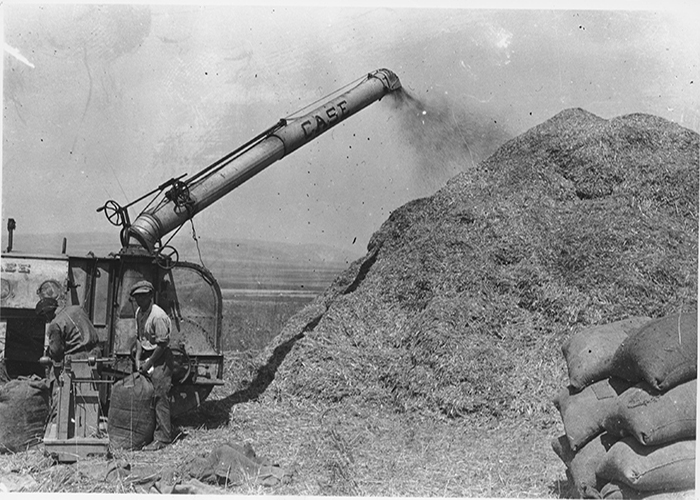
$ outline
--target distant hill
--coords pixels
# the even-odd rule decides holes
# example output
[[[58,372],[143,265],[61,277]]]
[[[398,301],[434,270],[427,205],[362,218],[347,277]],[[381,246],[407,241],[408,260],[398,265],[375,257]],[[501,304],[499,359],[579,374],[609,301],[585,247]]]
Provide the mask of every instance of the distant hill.
[[[321,291],[344,269],[357,257],[335,247],[312,244],[297,244],[252,240],[234,239],[198,240],[199,250],[193,238],[177,236],[170,244],[178,250],[180,259],[205,265],[215,276],[223,288],[262,289],[278,289],[314,291]],[[66,239],[66,253],[70,255],[85,255],[90,251],[99,257],[118,252],[120,248],[118,232],[105,233],[30,234],[21,232],[21,228],[14,233],[13,251],[37,254],[61,254],[64,236]],[[3,231],[2,250],[7,248],[7,235]]]

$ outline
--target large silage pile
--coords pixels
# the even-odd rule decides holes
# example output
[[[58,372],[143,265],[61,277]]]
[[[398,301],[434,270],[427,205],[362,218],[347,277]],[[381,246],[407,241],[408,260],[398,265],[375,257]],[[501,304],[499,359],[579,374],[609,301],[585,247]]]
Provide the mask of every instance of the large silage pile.
[[[634,316],[659,317],[677,311],[696,308],[698,239],[698,134],[655,116],[636,114],[605,120],[580,109],[566,110],[507,143],[477,167],[454,178],[434,196],[413,201],[394,211],[369,243],[367,256],[354,263],[316,302],[294,316],[258,359],[258,382],[269,384],[262,397],[278,400],[292,396],[325,402],[344,401],[382,406],[397,411],[421,410],[456,417],[465,415],[504,418],[526,415],[552,423],[558,420],[550,398],[566,381],[566,370],[561,355],[561,344],[574,332]]]

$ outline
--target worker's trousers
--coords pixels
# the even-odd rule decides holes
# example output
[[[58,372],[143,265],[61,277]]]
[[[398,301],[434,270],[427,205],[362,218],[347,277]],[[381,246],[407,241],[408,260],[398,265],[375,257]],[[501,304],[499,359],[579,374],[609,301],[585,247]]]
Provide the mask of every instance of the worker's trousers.
[[[160,441],[166,443],[170,443],[172,439],[172,431],[170,405],[169,394],[172,384],[173,358],[171,350],[167,347],[154,365],[151,373],[149,374],[154,387],[155,411],[155,416],[156,424],[154,432],[154,441]]]

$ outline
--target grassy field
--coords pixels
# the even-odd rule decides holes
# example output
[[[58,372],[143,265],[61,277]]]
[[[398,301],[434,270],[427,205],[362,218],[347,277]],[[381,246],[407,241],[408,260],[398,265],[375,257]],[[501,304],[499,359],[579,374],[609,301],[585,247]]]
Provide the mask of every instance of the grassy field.
[[[28,475],[36,481],[33,491],[48,492],[134,493],[155,492],[151,478],[157,478],[154,486],[162,488],[167,476],[174,482],[187,478],[183,472],[194,458],[207,456],[214,448],[228,442],[250,443],[258,456],[272,460],[291,475],[288,483],[264,488],[251,479],[240,484],[218,485],[218,491],[232,494],[366,496],[566,498],[568,494],[564,468],[548,444],[557,431],[530,421],[514,423],[453,421],[418,415],[401,415],[380,408],[339,405],[310,405],[306,400],[273,405],[250,401],[227,406],[225,390],[214,396],[195,414],[178,422],[180,437],[175,444],[159,452],[138,452],[118,453],[110,462],[130,463],[131,476],[109,481],[102,480],[94,471],[105,471],[106,459],[90,459],[74,464],[54,464],[37,449],[13,455],[0,455],[0,470]]]
[[[311,403],[306,399],[286,398],[273,404],[268,401],[238,400],[234,389],[251,358],[244,353],[230,353],[225,386],[216,389],[207,402],[179,424],[186,437],[167,452],[187,457],[205,454],[224,441],[249,442],[258,455],[273,461],[292,474],[291,482],[272,488],[262,488],[252,483],[229,488],[232,493],[251,494],[261,493],[294,495],[492,497],[566,498],[569,494],[564,465],[551,449],[550,440],[563,433],[563,428],[549,415],[532,414],[531,418],[503,421],[496,419],[452,419],[414,412],[400,413],[387,404],[327,403]]]
[[[197,456],[203,456],[222,443],[230,441],[251,444],[258,455],[267,458],[292,474],[291,482],[272,488],[264,488],[253,483],[224,487],[230,493],[299,495],[565,498],[571,495],[563,463],[552,451],[550,440],[564,433],[553,408],[543,414],[536,411],[517,421],[479,418],[452,419],[429,414],[397,412],[391,404],[361,404],[345,401],[336,404],[320,401],[311,405],[307,399],[285,398],[270,405],[267,401],[248,400],[236,390],[244,386],[255,356],[280,330],[289,317],[311,301],[309,297],[289,296],[259,299],[225,292],[224,331],[229,333],[223,344],[227,346],[225,386],[217,388],[199,409],[177,422],[185,437],[163,455],[181,456],[175,461],[182,465]],[[136,451],[134,458],[145,455]]]
[[[497,497],[563,498],[569,495],[564,466],[550,448],[550,440],[563,432],[551,417],[534,414],[517,422],[479,419],[451,419],[413,412],[401,413],[389,405],[350,402],[310,404],[308,400],[290,398],[274,403],[248,399],[239,392],[259,347],[276,334],[286,316],[304,305],[290,300],[225,300],[225,320],[231,328],[225,344],[241,346],[226,351],[225,386],[217,387],[200,408],[175,421],[179,437],[173,445],[159,452],[120,452],[110,459],[94,458],[71,464],[54,464],[38,447],[12,455],[0,455],[0,471],[5,474],[9,472],[33,479],[31,490],[41,492],[135,493],[154,492],[166,482],[185,481],[187,464],[227,442],[249,443],[259,456],[277,464],[290,474],[288,482],[272,487],[263,487],[251,479],[240,484],[216,485],[217,491],[234,494],[267,495]],[[131,472],[130,476],[104,481],[105,470],[113,463],[129,463]]]
[[[237,351],[260,350],[279,332],[286,321],[296,312],[302,308],[313,299],[313,295],[284,293],[263,295],[251,293],[245,293],[223,290],[224,306],[222,325],[223,330],[226,334],[221,342],[225,351]]]

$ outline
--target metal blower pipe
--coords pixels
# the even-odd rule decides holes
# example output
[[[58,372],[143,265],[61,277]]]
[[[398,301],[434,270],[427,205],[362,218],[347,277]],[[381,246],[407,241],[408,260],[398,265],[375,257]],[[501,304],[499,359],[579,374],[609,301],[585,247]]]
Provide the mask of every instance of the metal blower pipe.
[[[129,245],[134,241],[152,253],[157,242],[164,236],[175,229],[201,211],[275,162],[316,138],[331,128],[384,96],[401,88],[400,79],[389,69],[379,69],[369,74],[366,79],[353,88],[302,116],[290,119],[284,124],[252,147],[233,159],[223,167],[189,185],[189,195],[190,201],[186,210],[169,200],[141,214],[128,229]]]

